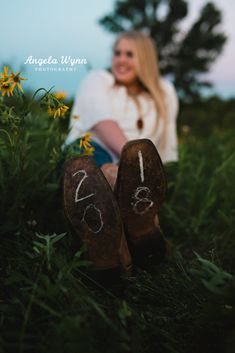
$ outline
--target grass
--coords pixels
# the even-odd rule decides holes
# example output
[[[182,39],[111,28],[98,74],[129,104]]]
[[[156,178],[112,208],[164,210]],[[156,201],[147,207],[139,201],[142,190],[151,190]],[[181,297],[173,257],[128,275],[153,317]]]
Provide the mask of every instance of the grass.
[[[195,138],[192,132],[181,137],[179,163],[169,163],[166,167],[168,186],[167,200],[160,212],[161,225],[169,243],[169,256],[161,265],[148,269],[139,269],[129,278],[124,277],[109,287],[105,287],[95,281],[89,274],[89,264],[82,259],[83,250],[72,256],[69,249],[73,235],[68,227],[63,213],[61,187],[62,174],[58,166],[61,156],[60,148],[65,136],[65,122],[51,119],[36,109],[25,114],[24,121],[16,122],[16,130],[9,121],[1,124],[10,137],[5,133],[0,134],[0,278],[0,352],[47,352],[68,353],[143,352],[180,353],[197,352],[230,353],[235,352],[235,261],[234,172],[235,168],[234,135],[231,131],[216,131],[206,139]]]

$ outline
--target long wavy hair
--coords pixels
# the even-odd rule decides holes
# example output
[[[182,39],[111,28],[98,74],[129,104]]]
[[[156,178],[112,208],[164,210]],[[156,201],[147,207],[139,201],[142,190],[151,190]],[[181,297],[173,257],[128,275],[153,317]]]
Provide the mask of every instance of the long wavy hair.
[[[164,148],[165,144],[166,136],[166,128],[167,124],[168,116],[165,98],[165,94],[162,87],[160,83],[161,78],[160,73],[158,61],[157,51],[154,43],[152,39],[147,35],[141,32],[134,31],[130,31],[121,33],[117,38],[113,46],[114,50],[119,41],[124,38],[130,40],[134,45],[136,50],[137,60],[137,73],[140,84],[142,88],[150,94],[154,101],[157,114],[156,129],[158,128],[159,119],[163,119],[163,132],[160,143],[160,149]]]

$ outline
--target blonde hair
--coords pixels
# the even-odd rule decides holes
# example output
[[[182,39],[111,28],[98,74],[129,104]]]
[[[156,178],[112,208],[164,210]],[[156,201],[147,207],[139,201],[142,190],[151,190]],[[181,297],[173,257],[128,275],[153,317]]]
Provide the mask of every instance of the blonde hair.
[[[164,148],[166,140],[166,129],[168,117],[166,104],[165,99],[165,94],[161,86],[160,81],[161,78],[159,68],[157,53],[153,40],[147,35],[141,32],[133,31],[128,32],[124,32],[119,35],[114,44],[114,49],[119,41],[124,38],[132,41],[135,46],[138,64],[137,71],[138,78],[143,88],[150,94],[154,101],[157,114],[159,118],[163,120],[163,134],[160,143],[160,149]],[[156,130],[158,125],[159,119],[157,119],[156,124]]]

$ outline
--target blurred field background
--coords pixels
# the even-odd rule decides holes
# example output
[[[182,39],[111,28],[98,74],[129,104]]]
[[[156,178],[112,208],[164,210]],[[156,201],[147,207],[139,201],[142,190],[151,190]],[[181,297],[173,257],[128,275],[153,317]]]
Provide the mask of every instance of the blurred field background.
[[[178,125],[180,159],[178,163],[167,163],[166,168],[168,183],[167,201],[160,211],[161,226],[169,242],[169,253],[165,262],[158,266],[147,269],[139,269],[131,278],[123,278],[108,288],[103,286],[90,277],[89,266],[83,258],[83,249],[72,257],[70,250],[72,235],[63,214],[62,193],[61,147],[67,134],[69,115],[69,110],[54,118],[48,111],[48,106],[55,110],[64,105],[71,108],[73,101],[72,87],[56,86],[54,78],[60,74],[47,74],[48,85],[32,99],[35,89],[43,86],[34,86],[40,76],[35,77],[22,73],[29,81],[22,81],[24,94],[16,87],[13,96],[4,95],[0,101],[0,352],[49,352],[54,351],[66,353],[112,352],[231,353],[235,352],[235,219],[234,198],[235,156],[234,147],[235,135],[234,116],[235,100],[232,90],[224,95],[209,89],[210,70],[223,53],[229,40],[229,34],[222,30],[223,20],[221,8],[215,4],[204,2],[189,30],[183,35],[180,30],[180,20],[187,17],[187,1],[130,0],[110,2],[106,12],[96,18],[101,28],[116,33],[127,27],[149,30],[156,39],[163,73],[174,81],[180,97],[180,109]],[[1,73],[5,64],[17,72],[16,62],[6,62],[6,57],[0,56]],[[49,96],[57,90],[68,91],[68,97]],[[158,19],[153,16],[154,7],[163,6]],[[70,74],[65,74],[65,80],[70,80]],[[59,2],[58,6],[66,7],[64,3]]]

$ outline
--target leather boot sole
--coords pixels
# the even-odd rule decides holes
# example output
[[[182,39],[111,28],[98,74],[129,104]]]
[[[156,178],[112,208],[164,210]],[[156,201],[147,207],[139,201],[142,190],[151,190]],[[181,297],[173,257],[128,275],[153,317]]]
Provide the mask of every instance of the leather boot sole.
[[[87,259],[92,262],[94,269],[102,270],[107,269],[116,268],[120,266],[120,258],[119,254],[121,241],[123,238],[123,227],[118,206],[114,196],[112,190],[101,171],[91,157],[85,156],[72,159],[66,163],[64,173],[64,208],[65,214],[75,232],[75,238],[73,242],[73,247],[78,250],[82,240],[87,246]]]
[[[164,201],[166,192],[166,180],[163,165],[160,157],[154,144],[149,139],[141,139],[128,142],[124,147],[122,151],[116,184],[115,187],[115,192],[125,229],[125,232],[133,260],[142,259],[149,255],[157,257],[160,262],[163,259],[166,251],[166,243],[160,228],[157,215],[159,209]]]

